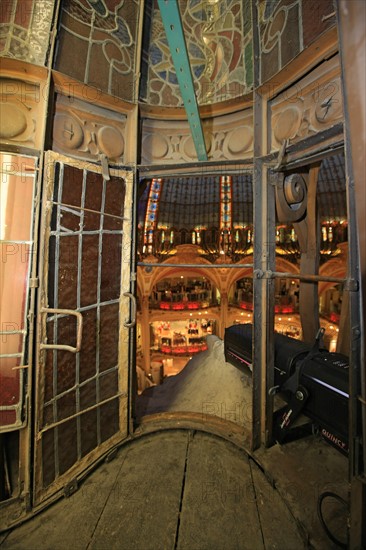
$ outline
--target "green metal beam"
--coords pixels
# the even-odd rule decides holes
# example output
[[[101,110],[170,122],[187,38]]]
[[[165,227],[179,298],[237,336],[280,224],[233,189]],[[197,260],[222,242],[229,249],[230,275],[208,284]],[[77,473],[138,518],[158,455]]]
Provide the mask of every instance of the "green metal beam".
[[[198,160],[203,161],[208,160],[202,127],[197,104],[188,54],[177,0],[158,0],[160,11],[176,73],[181,93],[197,154]]]

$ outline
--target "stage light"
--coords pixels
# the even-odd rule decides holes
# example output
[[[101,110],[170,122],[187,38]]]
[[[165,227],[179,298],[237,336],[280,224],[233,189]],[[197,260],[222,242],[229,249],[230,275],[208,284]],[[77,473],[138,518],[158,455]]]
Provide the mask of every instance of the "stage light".
[[[319,343],[325,329],[321,329],[313,345],[279,334],[274,335],[274,376],[275,386],[269,390],[271,395],[278,393],[284,398],[287,404],[274,412],[273,425],[274,439],[281,443],[294,439],[297,435],[293,425],[301,413],[309,419],[307,433],[312,433],[315,426],[325,440],[344,453],[348,453],[348,418],[349,396],[348,392],[349,362],[347,357],[341,354],[330,352],[320,347]],[[225,330],[224,347],[226,361],[242,369],[252,362],[252,324],[230,326]]]

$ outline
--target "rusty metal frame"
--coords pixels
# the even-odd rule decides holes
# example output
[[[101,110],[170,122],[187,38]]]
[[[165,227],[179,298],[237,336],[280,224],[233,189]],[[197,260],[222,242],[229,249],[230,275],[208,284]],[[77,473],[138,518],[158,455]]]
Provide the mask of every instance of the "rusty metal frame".
[[[190,268],[194,269],[198,267],[204,269],[221,269],[226,268],[224,269],[252,268],[254,263],[238,264],[197,264],[181,263],[177,264],[173,263],[162,263],[142,262],[138,262],[137,266],[141,267],[154,268],[154,267],[165,268],[172,268],[176,267],[181,268]]]
[[[365,219],[365,171],[364,154],[366,137],[364,116],[365,108],[365,95],[364,84],[366,75],[365,66],[365,57],[366,33],[365,26],[366,8],[364,2],[348,2],[337,0],[335,3],[340,45],[341,77],[345,125],[345,149],[349,229],[349,257],[348,262],[349,276],[357,282],[357,286],[348,292],[350,315],[349,329],[350,333],[349,420],[349,437],[350,441],[349,466],[350,498],[349,548],[366,548],[366,526],[365,522],[366,504],[366,372],[365,360],[366,354],[365,332],[366,324],[366,305],[364,292],[366,284]]]
[[[253,184],[254,206],[254,231],[257,243],[254,249],[254,268],[253,279],[255,300],[254,305],[253,357],[252,450],[272,443],[272,427],[273,401],[267,390],[273,378],[274,340],[274,282],[276,278],[288,278],[297,279],[304,283],[315,283],[322,281],[344,283],[348,289],[357,290],[358,286],[357,277],[351,274],[345,279],[322,276],[315,273],[308,273],[303,270],[300,274],[276,272],[274,261],[275,237],[274,228],[274,188],[276,188],[276,173],[299,168],[302,173],[304,168],[315,167],[322,159],[344,149],[343,132],[343,124],[337,124],[328,130],[307,138],[286,148],[286,162],[283,162],[283,155],[269,152],[269,125],[270,121],[268,108],[269,98],[261,93],[260,68],[259,63],[254,63],[254,124],[254,167]],[[256,1],[252,0],[253,29],[253,54],[255,59],[260,60],[260,42],[258,28]]]
[[[77,333],[76,346],[73,346],[61,344],[51,344],[39,343],[39,350],[48,349],[69,351],[76,354],[80,351],[81,347],[82,340],[83,318],[81,312],[76,310],[53,308],[49,308],[43,307],[40,312],[41,315],[50,313],[64,315],[68,315],[75,316],[77,320]]]
[[[63,423],[65,418],[44,426],[40,423],[42,408],[45,403],[44,394],[43,374],[45,366],[45,350],[66,350],[76,354],[78,366],[78,352],[81,346],[82,328],[82,315],[90,306],[80,307],[75,310],[61,310],[57,308],[49,308],[47,303],[48,289],[48,240],[52,233],[50,223],[53,203],[52,198],[54,181],[53,166],[58,162],[101,174],[102,170],[100,166],[69,158],[49,151],[45,158],[47,170],[43,200],[43,213],[41,225],[42,241],[40,247],[39,269],[40,279],[38,330],[37,347],[37,369],[38,381],[36,387],[36,404],[35,435],[36,447],[35,452],[33,505],[38,506],[44,501],[58,497],[63,487],[73,479],[83,475],[84,470],[88,468],[112,447],[127,438],[129,428],[128,383],[131,361],[129,347],[131,316],[131,277],[130,268],[132,257],[132,219],[134,184],[133,170],[125,167],[117,167],[110,170],[111,175],[119,177],[125,181],[125,216],[123,216],[123,230],[119,231],[122,241],[120,298],[102,304],[119,304],[119,345],[118,362],[119,382],[113,397],[119,401],[119,431],[84,457],[79,456],[72,468],[60,475],[46,488],[41,487],[42,472],[41,451],[40,446],[43,434]],[[75,347],[64,344],[46,344],[46,317],[50,314],[54,316],[55,324],[59,315],[74,315],[77,319],[77,341]],[[111,400],[107,398],[84,410],[76,410],[73,416],[79,423],[81,415]],[[81,274],[80,253],[78,253],[78,273]],[[61,205],[55,205],[59,211]]]
[[[270,167],[259,159],[255,159],[255,166],[253,186],[254,208],[254,232],[255,236],[254,249],[253,293],[254,297],[253,322],[253,372],[252,415],[252,451],[263,445],[269,446],[272,442],[273,397],[269,394],[269,390],[274,384],[274,317],[275,295],[275,282],[274,278],[262,276],[268,272],[274,272],[275,266],[275,196],[274,187],[271,183],[273,176],[270,171]]]
[[[251,449],[255,450],[263,444],[270,445],[272,437],[273,397],[269,395],[268,390],[273,386],[274,374],[274,323],[275,283],[274,279],[255,276],[262,272],[275,271],[275,197],[274,176],[270,172],[275,160],[268,150],[268,98],[260,93],[261,76],[259,62],[253,64],[253,80],[254,84],[253,101],[254,157],[253,192],[254,258],[253,288],[254,300],[253,323],[253,376],[252,399],[252,426]],[[253,59],[260,60],[260,43],[257,6],[255,0],[251,1],[253,28]]]

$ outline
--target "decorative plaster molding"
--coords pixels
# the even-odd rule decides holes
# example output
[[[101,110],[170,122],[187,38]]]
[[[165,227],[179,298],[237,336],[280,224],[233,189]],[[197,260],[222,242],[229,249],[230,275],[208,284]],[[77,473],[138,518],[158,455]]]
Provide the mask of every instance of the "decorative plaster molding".
[[[125,138],[126,116],[104,109],[80,100],[62,95],[58,95],[56,101],[52,140],[52,146],[55,151],[82,158],[97,159],[99,155],[104,154],[113,162],[123,162],[125,147]]]
[[[1,121],[0,132],[0,142],[5,144],[18,145],[23,147],[40,148],[41,144],[43,130],[42,118],[43,104],[44,104],[40,85],[13,78],[0,78],[0,117]]]
[[[343,119],[343,110],[340,77],[339,57],[337,56],[325,62],[296,84],[282,93],[270,102],[270,133],[271,151],[275,151],[280,148],[285,139],[292,143],[296,143],[305,138],[328,129]]]
[[[145,119],[143,123],[142,134],[142,164],[165,164],[183,162],[193,162],[197,160],[196,152],[188,123],[184,121],[157,120]],[[241,160],[253,157],[253,113],[251,108],[241,112],[210,119],[204,119],[202,123],[209,160]]]

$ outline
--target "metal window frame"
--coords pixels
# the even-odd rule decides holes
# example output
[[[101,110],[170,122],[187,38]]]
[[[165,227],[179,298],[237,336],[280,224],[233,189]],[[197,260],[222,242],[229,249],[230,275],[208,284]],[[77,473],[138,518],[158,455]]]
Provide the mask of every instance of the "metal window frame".
[[[6,244],[29,245],[29,262],[27,272],[27,281],[25,291],[24,310],[23,321],[24,329],[13,331],[0,331],[1,337],[13,334],[22,334],[22,349],[19,353],[5,354],[0,354],[0,357],[20,357],[20,365],[13,368],[20,371],[19,380],[19,402],[15,405],[0,406],[1,411],[16,411],[16,421],[12,424],[0,426],[0,433],[6,433],[17,430],[26,426],[28,422],[29,413],[27,404],[29,396],[30,384],[26,389],[24,384],[25,378],[25,369],[30,375],[32,366],[32,342],[28,342],[28,337],[33,331],[33,311],[32,304],[34,299],[35,289],[35,272],[34,259],[36,255],[37,245],[37,236],[35,233],[35,226],[38,214],[37,213],[39,202],[40,187],[39,176],[39,160],[37,156],[1,150],[1,154],[10,155],[14,157],[31,159],[34,163],[33,173],[18,171],[14,174],[34,179],[32,185],[33,189],[32,193],[33,197],[29,232],[30,236],[30,240],[1,240],[2,244]],[[0,174],[4,173],[1,167],[0,168]]]
[[[57,499],[65,486],[73,479],[84,477],[87,470],[115,446],[121,443],[131,432],[131,409],[129,391],[131,372],[131,341],[134,328],[131,318],[135,311],[131,293],[134,292],[132,283],[133,223],[133,199],[135,191],[134,169],[130,167],[116,166],[110,169],[110,174],[125,180],[124,212],[129,212],[126,217],[111,216],[123,220],[123,228],[116,230],[103,229],[104,208],[101,208],[99,229],[95,231],[87,231],[86,234],[99,234],[98,280],[101,281],[101,240],[104,234],[121,234],[122,249],[121,264],[121,276],[119,298],[105,301],[101,299],[99,284],[98,285],[97,307],[119,304],[119,342],[118,365],[105,372],[97,372],[82,383],[76,372],[76,380],[80,382],[68,390],[56,395],[46,402],[43,396],[42,384],[37,383],[35,401],[37,405],[35,428],[36,452],[34,460],[34,481],[33,504],[35,508],[41,507],[43,502]],[[98,446],[81,458],[81,442],[77,441],[77,460],[71,468],[58,476],[56,459],[56,476],[49,486],[43,488],[41,484],[42,472],[42,452],[39,446],[43,435],[53,429],[56,433],[59,427],[68,420],[74,420],[79,426],[79,435],[81,418],[83,414],[96,409],[98,414],[101,406],[117,398],[119,409],[119,430],[103,443],[99,427],[97,431]],[[40,286],[38,309],[46,308],[45,313],[52,316],[55,326],[63,312],[56,307],[51,312],[44,302],[48,295],[48,247],[49,237],[58,235],[58,240],[69,237],[71,232],[63,230],[61,219],[61,185],[58,190],[58,197],[53,197],[53,180],[51,166],[59,162],[83,170],[82,207],[77,210],[79,216],[84,217],[86,175],[89,171],[99,173],[103,179],[103,193],[105,198],[106,179],[99,163],[92,163],[79,160],[49,151],[45,156],[45,162],[49,170],[45,184],[43,203],[43,217],[41,221],[41,234],[43,238],[40,248],[39,260]],[[103,377],[116,369],[123,374],[119,378],[119,383],[112,397],[102,400],[97,394],[95,404],[81,411],[80,398],[77,394],[81,387],[92,380]],[[53,422],[44,426],[40,421],[43,408],[47,404],[57,409],[57,400],[75,390],[76,407],[73,414],[64,419],[59,419],[53,412]],[[78,245],[78,273],[77,308],[78,314],[94,309],[96,304],[81,307],[80,293],[81,257],[81,247]],[[42,314],[38,320],[38,351],[45,342],[46,315]],[[56,208],[58,222],[56,232],[50,227],[52,207]],[[44,359],[37,352],[37,368],[40,377],[43,371]],[[76,231],[71,234],[80,240],[85,232]],[[81,367],[76,353],[76,371]],[[124,353],[120,345],[128,345]],[[55,377],[57,369],[53,369],[53,377]],[[59,252],[56,243],[56,257]],[[58,382],[54,378],[53,385]],[[54,275],[57,279],[57,269]]]

